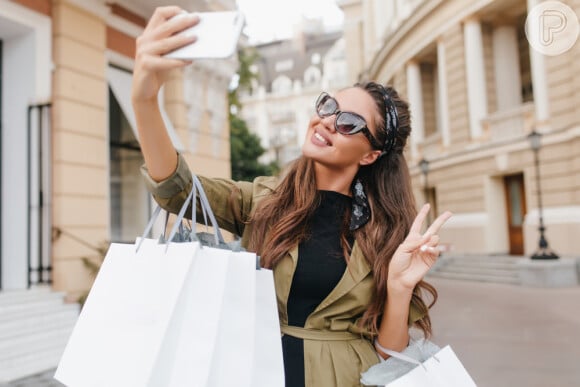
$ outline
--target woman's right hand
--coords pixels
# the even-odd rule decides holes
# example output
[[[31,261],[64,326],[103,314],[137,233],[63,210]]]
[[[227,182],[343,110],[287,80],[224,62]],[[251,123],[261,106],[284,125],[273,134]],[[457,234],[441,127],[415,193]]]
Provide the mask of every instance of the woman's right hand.
[[[157,8],[148,23],[143,32],[136,40],[136,50],[135,63],[133,75],[132,94],[133,103],[148,102],[157,103],[157,95],[170,70],[188,65],[190,62],[178,59],[173,59],[162,57],[167,53],[195,41],[195,37],[188,37],[184,35],[176,35],[176,33],[197,24],[199,20],[198,16],[189,14],[185,17],[171,19],[176,15],[185,11],[175,5]]]

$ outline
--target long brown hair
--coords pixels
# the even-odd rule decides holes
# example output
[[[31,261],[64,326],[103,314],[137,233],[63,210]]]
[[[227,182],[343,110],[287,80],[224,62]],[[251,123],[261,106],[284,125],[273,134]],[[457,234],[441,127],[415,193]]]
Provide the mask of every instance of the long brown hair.
[[[377,107],[376,128],[376,137],[383,144],[386,138],[385,125],[385,105],[384,92],[388,94],[396,106],[399,118],[399,125],[394,144],[391,150],[372,164],[360,168],[356,176],[363,182],[372,214],[368,223],[353,233],[356,241],[373,271],[374,285],[374,293],[371,301],[361,319],[361,325],[376,335],[388,297],[387,292],[388,268],[392,255],[405,238],[417,213],[407,164],[403,154],[407,139],[411,131],[408,105],[392,87],[385,87],[373,82],[367,82],[354,85],[368,92],[374,100]],[[271,268],[286,255],[289,250],[305,239],[307,232],[306,225],[314,210],[319,199],[312,160],[303,156],[290,165],[284,177],[275,191],[258,205],[252,217],[253,231],[248,248],[261,254],[263,266]],[[428,337],[431,333],[431,322],[427,311],[435,302],[437,296],[436,289],[422,280],[414,290],[411,304],[424,316],[414,324]],[[347,259],[352,246],[348,246],[346,235],[348,234],[348,222],[344,222],[345,229],[341,238]],[[423,291],[430,293],[432,301],[428,307],[423,299]]]

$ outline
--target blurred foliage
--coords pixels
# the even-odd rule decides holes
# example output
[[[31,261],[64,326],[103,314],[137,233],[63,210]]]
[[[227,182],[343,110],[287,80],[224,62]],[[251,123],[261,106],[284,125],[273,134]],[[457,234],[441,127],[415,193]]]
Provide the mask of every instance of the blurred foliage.
[[[231,149],[232,179],[237,180],[251,181],[258,176],[267,176],[274,175],[280,171],[276,162],[265,164],[259,162],[258,158],[265,153],[265,149],[261,146],[259,137],[249,131],[246,122],[233,114],[230,118],[230,143]]]
[[[237,85],[228,92],[229,107],[230,138],[231,156],[231,167],[232,179],[237,180],[251,181],[256,177],[261,176],[276,175],[279,171],[279,167],[276,162],[265,164],[261,163],[259,159],[265,152],[259,137],[248,130],[247,123],[238,115],[242,108],[239,96],[239,91],[245,91],[252,92],[252,82],[260,75],[251,69],[257,60],[259,60],[259,55],[254,48],[248,47],[238,51],[238,56],[239,66],[237,76]]]

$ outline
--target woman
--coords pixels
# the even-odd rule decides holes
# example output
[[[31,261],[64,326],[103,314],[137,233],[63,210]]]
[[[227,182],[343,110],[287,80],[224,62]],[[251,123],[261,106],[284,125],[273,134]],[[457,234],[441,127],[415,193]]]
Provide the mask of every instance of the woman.
[[[417,215],[403,152],[410,131],[408,106],[393,89],[371,82],[342,90],[333,97],[323,92],[316,102],[316,115],[311,119],[303,147],[303,156],[291,165],[283,178],[257,178],[252,183],[200,177],[221,227],[241,236],[243,245],[261,256],[263,267],[273,268],[281,323],[287,386],[359,386],[360,373],[387,356],[380,348],[402,351],[409,343],[409,325],[417,326],[428,336],[431,331],[428,309],[420,290],[427,290],[436,299],[436,291],[421,280],[438,257],[438,231],[451,214],[445,212],[422,234],[421,229],[430,207],[426,204]],[[157,102],[157,94],[167,70],[185,66],[187,62],[164,58],[163,54],[194,40],[174,33],[197,23],[196,17],[169,20],[181,11],[177,6],[156,9],[142,36],[138,38],[132,95],[145,163],[144,174],[157,201],[169,211],[177,212],[191,188],[191,174],[186,164],[173,147],[163,125]]]

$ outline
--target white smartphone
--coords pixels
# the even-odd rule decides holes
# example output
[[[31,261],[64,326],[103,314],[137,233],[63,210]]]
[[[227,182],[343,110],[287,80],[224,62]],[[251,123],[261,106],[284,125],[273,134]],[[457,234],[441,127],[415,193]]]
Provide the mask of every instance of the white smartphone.
[[[221,12],[203,12],[197,13],[200,19],[199,24],[178,33],[190,36],[194,35],[198,38],[194,43],[187,45],[166,54],[165,57],[172,58],[189,60],[194,59],[208,59],[227,58],[233,55],[236,51],[237,45],[244,23],[244,18],[242,13],[237,11],[225,11]],[[174,17],[183,17],[188,14],[184,13]]]

